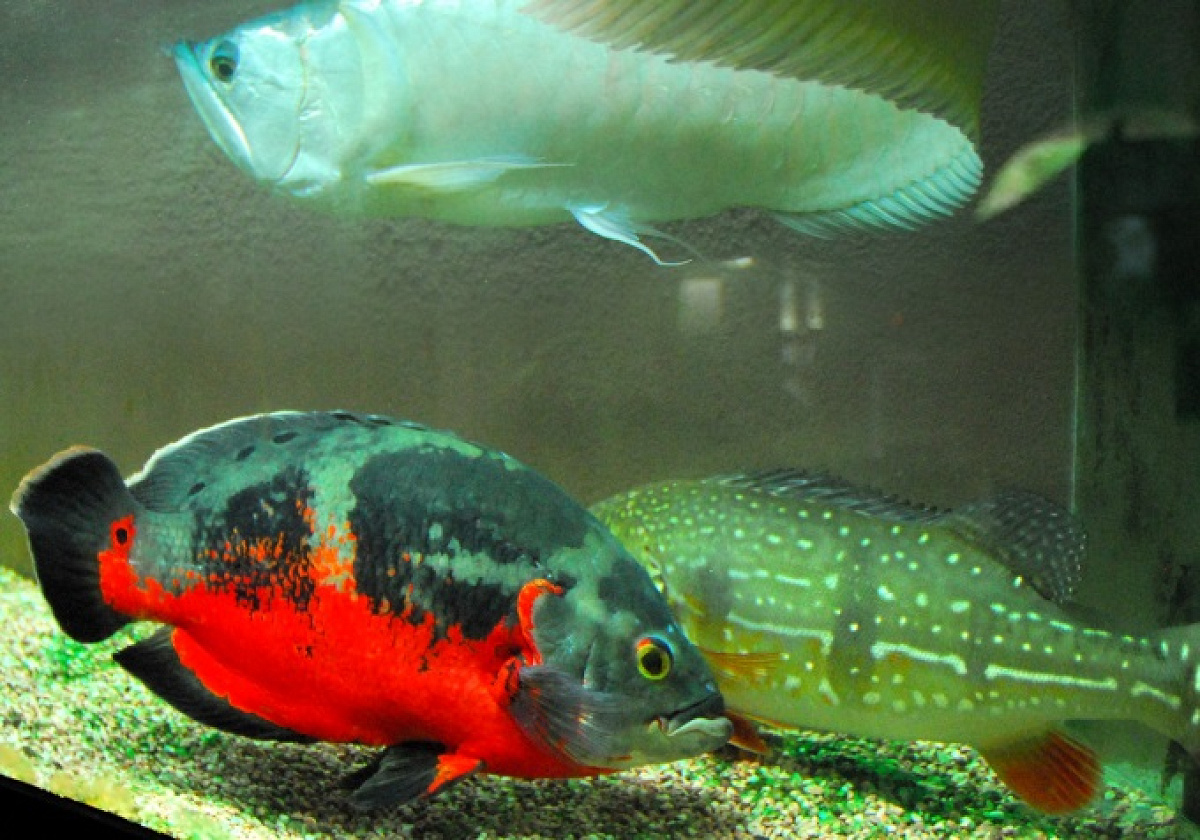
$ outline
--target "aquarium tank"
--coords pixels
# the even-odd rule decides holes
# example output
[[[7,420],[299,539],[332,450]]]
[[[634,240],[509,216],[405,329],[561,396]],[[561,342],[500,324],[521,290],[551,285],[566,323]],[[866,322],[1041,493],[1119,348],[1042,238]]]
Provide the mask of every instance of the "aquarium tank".
[[[1200,820],[1200,2],[1115,0],[0,0],[0,778],[15,810],[79,829],[183,838],[1192,837]],[[374,434],[497,461],[499,482],[452,511],[465,532],[445,533],[438,496],[469,480],[440,466],[394,478],[415,500],[380,508],[382,540],[424,515],[421,558],[445,574],[372,601],[358,685],[404,684],[413,609],[438,627],[434,646],[502,632],[512,672],[435,657],[411,674],[427,695],[383,736],[315,724],[213,684],[207,649],[152,635],[162,625],[244,638],[242,686],[327,655],[325,672],[296,671],[281,686],[324,715],[339,649],[302,650],[324,620],[307,599],[231,579],[228,601],[185,605],[187,587],[234,561],[232,545],[295,500],[247,479],[266,443],[219,424],[274,412],[328,412],[312,424],[278,415],[271,446],[301,441],[313,482],[290,525],[314,541],[349,493],[361,500]],[[588,522],[606,552],[636,559],[620,582],[669,617],[663,630],[629,638],[631,680],[720,688],[681,717],[647,716],[622,756],[602,750],[636,706],[614,687],[592,696],[599,666],[540,684],[579,704],[569,714],[530,725],[524,689],[555,666],[583,625],[620,632],[623,609],[585,563],[555,575],[562,521]],[[507,455],[564,492],[527,515],[548,549],[522,549]],[[349,521],[334,552],[338,585],[367,578],[365,531]],[[503,699],[445,722],[435,707],[470,692]],[[282,531],[238,562],[294,560]],[[697,737],[687,757],[647,746],[684,730]],[[501,750],[471,728],[495,718]],[[550,611],[593,592],[574,617]]]

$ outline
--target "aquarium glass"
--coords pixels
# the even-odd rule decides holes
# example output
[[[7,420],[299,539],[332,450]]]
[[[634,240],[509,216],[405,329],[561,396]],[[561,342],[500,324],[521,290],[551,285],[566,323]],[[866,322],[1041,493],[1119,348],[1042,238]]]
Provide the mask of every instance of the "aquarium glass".
[[[361,219],[323,213],[272,194],[241,173],[213,142],[187,96],[168,50],[179,38],[206,39],[284,3],[115,0],[101,4],[0,0],[0,496],[58,451],[79,444],[103,449],[130,476],[162,445],[229,418],[282,409],[370,411],[449,430],[507,452],[555,481],[585,505],[645,482],[784,467],[818,469],[911,502],[947,509],[1015,487],[1070,506],[1082,501],[1102,540],[1124,540],[1130,524],[1114,512],[1133,480],[1097,465],[1093,442],[1105,367],[1085,352],[1088,256],[1076,247],[1082,216],[1070,166],[1015,207],[984,222],[970,208],[911,232],[817,238],[801,234],[750,208],[660,226],[706,257],[670,268],[571,223],[531,227],[464,227],[419,218]],[[0,771],[180,837],[796,836],[817,830],[866,837],[890,824],[912,836],[1078,836],[1128,823],[1171,837],[1174,812],[1159,798],[1105,800],[1061,822],[1028,811],[967,750],[787,733],[761,761],[734,754],[588,780],[522,782],[478,776],[440,797],[374,816],[347,809],[337,782],[368,755],[354,748],[253,742],[192,723],[156,699],[108,659],[129,637],[90,648],[58,633],[35,587],[24,529],[6,510],[0,521],[5,637],[0,654]],[[1081,106],[1080,21],[1096,11],[1063,2],[1003,1],[987,68],[981,130],[986,192],[1000,166],[1027,144],[1073,127]],[[1195,313],[1161,315],[1181,331],[1169,362],[1194,382],[1187,395],[1161,397],[1196,430]],[[1154,607],[1122,609],[1127,625],[1158,623],[1154,578],[1120,565],[1119,579]],[[1159,439],[1143,480],[1191,463]],[[1087,600],[1101,614],[1122,598],[1085,572]],[[1196,532],[1189,509],[1139,527]],[[1153,492],[1195,493],[1194,471]],[[1140,283],[1137,264],[1124,262],[1111,283]],[[1125,288],[1115,313],[1144,304],[1145,294]],[[1195,76],[1186,76],[1190,100],[1157,103],[1168,109],[1195,107]],[[1123,230],[1136,241],[1139,212],[1129,211]],[[1178,3],[1178,15],[1196,25],[1195,4]],[[1119,566],[1101,544],[1102,569]],[[1131,371],[1129,387],[1154,381]]]

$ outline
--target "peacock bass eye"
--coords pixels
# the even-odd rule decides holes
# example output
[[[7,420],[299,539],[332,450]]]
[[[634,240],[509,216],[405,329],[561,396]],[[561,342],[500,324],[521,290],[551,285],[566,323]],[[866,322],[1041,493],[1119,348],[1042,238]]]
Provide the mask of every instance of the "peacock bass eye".
[[[215,48],[209,62],[210,68],[214,76],[222,82],[230,82],[238,69],[239,53],[237,45],[229,41],[224,41]]]
[[[666,677],[670,672],[672,664],[672,656],[669,645],[663,640],[653,637],[645,637],[637,643],[635,655],[639,672],[648,679],[657,681]]]

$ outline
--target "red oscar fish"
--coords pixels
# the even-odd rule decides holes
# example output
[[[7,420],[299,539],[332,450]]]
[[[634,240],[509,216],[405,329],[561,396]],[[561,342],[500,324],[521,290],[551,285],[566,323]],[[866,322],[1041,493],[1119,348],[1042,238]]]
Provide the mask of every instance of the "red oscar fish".
[[[240,419],[192,434],[158,452],[126,483],[109,457],[92,449],[68,449],[24,480],[11,506],[26,526],[40,586],[64,632],[83,643],[101,641],[132,620],[162,622],[156,634],[115,654],[118,663],[172,705],[201,722],[246,737],[275,740],[352,742],[387,747],[375,762],[353,775],[352,802],[362,809],[397,804],[477,772],[530,778],[583,776],[696,755],[724,744],[732,730],[706,662],[684,636],[647,574],[602,525],[553,483],[505,455],[420,426],[371,415],[288,412]]]

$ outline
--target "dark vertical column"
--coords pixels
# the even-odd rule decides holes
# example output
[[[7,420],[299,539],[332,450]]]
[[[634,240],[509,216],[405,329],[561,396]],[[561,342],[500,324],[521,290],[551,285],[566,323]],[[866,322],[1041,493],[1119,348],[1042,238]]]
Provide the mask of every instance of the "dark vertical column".
[[[1089,534],[1089,566],[1083,600],[1130,629],[1200,621],[1200,142],[1196,138],[1200,44],[1200,1],[1133,2],[1077,2],[1079,27],[1079,123],[1095,126],[1094,139],[1080,161],[1077,184],[1081,294],[1075,502]],[[1193,767],[1185,767],[1184,813],[1193,820],[1200,818],[1200,778]]]

